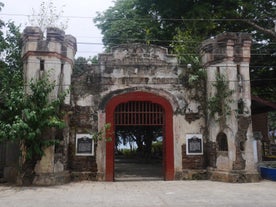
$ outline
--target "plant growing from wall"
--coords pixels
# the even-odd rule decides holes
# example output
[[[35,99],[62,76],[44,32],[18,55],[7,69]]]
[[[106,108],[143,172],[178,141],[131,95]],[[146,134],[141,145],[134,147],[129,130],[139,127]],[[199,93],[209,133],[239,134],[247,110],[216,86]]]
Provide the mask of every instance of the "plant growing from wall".
[[[106,136],[108,132],[109,133],[111,126],[111,124],[110,123],[106,123],[99,131],[92,134],[92,139],[94,139],[96,141],[102,141],[102,140],[106,141],[110,141],[113,139],[110,137],[108,137]]]
[[[34,177],[34,168],[37,162],[41,159],[44,154],[44,150],[48,147],[53,145],[58,142],[55,138],[55,129],[62,129],[65,125],[61,117],[60,106],[63,102],[66,93],[62,93],[56,99],[52,100],[49,99],[51,93],[54,89],[56,83],[50,83],[49,74],[47,74],[40,79],[36,80],[31,80],[29,84],[30,92],[31,93],[25,94],[23,85],[20,89],[11,90],[9,94],[3,94],[4,96],[3,107],[0,114],[0,141],[13,141],[20,144],[20,151],[21,149],[19,184],[31,184]],[[8,119],[4,119],[10,115],[8,114],[14,115]],[[18,112],[15,115],[14,111]]]
[[[182,65],[187,66],[187,69],[181,73],[179,78],[186,87],[190,88],[201,85],[201,81],[206,79],[206,74],[201,63],[200,53],[199,51],[201,39],[199,39],[193,36],[191,31],[187,30],[185,31],[178,29],[177,28],[177,33],[174,37],[173,42],[170,46],[173,48],[174,53],[178,55],[178,58],[181,64]]]
[[[228,83],[225,80],[225,79],[224,75],[217,73],[216,76],[216,80],[212,85],[216,90],[215,94],[211,97],[209,98],[208,103],[208,107],[209,115],[219,122],[222,128],[226,127],[226,118],[231,112],[231,108],[229,104],[233,102],[232,98],[231,97],[234,91],[229,89]]]
[[[46,1],[41,2],[40,7],[38,12],[36,12],[33,8],[32,11],[32,15],[30,16],[28,16],[28,18],[30,25],[40,27],[40,28],[44,34],[47,28],[48,27],[56,27],[62,30],[66,30],[68,26],[68,19],[67,19],[61,21],[63,13],[64,15],[64,10],[63,10],[65,6],[64,5],[62,6],[60,11],[58,11],[52,0],[49,1],[45,2]]]
[[[183,85],[185,87],[190,91],[189,96],[190,99],[199,102],[201,106],[201,108],[205,113],[206,103],[206,89],[205,91],[206,85],[206,71],[201,64],[201,60],[199,52],[199,44],[202,40],[193,36],[191,31],[188,30],[184,31],[180,29],[177,29],[177,33],[174,37],[174,40],[171,46],[177,55],[180,62],[184,69],[179,76],[179,80]]]
[[[196,91],[204,91],[205,86],[206,74],[201,64],[201,59],[199,53],[199,47],[198,43],[201,41],[198,39],[196,39],[192,36],[191,31],[183,31],[179,30],[178,29],[177,34],[174,38],[175,42],[171,45],[174,49],[174,52],[179,55],[178,56],[181,65],[187,66],[183,72],[179,75],[180,80],[185,87],[189,89],[193,89],[194,88],[199,89]]]

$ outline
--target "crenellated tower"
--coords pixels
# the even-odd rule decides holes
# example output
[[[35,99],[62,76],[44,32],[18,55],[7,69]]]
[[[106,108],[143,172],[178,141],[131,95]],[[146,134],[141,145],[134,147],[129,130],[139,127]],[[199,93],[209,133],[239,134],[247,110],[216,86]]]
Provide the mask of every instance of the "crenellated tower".
[[[211,179],[234,182],[244,182],[258,180],[258,175],[256,169],[257,156],[256,143],[253,138],[251,122],[251,100],[249,68],[251,43],[251,38],[249,34],[241,33],[224,33],[202,43],[202,61],[206,69],[207,75],[207,103],[209,107],[207,122],[209,145],[208,151],[209,155],[209,164]]]
[[[41,29],[38,27],[26,27],[23,32],[22,38],[23,40],[22,56],[24,64],[24,78],[25,82],[29,82],[32,78],[36,79],[40,77],[44,72],[50,71],[50,79],[56,83],[56,87],[52,96],[57,97],[58,92],[68,89],[71,83],[71,78],[74,61],[74,57],[77,49],[76,44],[76,38],[70,35],[65,35],[64,31],[57,28],[47,28],[46,36],[44,39]],[[65,104],[70,104],[70,93],[65,100]]]
[[[70,35],[65,35],[65,32],[57,28],[47,28],[46,37],[44,37],[40,27],[26,27],[23,32],[22,36],[23,44],[22,53],[24,76],[27,94],[29,91],[28,84],[31,79],[38,79],[45,73],[49,73],[50,81],[55,83],[55,87],[49,98],[56,99],[59,93],[69,89],[71,84],[71,78],[76,50],[76,38]],[[55,146],[48,147],[44,152],[46,153],[38,163],[37,163],[35,168],[36,176],[33,183],[39,185],[49,185],[63,183],[70,180],[70,176],[67,170],[68,156],[68,152],[67,152],[69,140],[69,122],[68,113],[65,113],[64,120],[67,126],[62,132],[62,137],[60,149]],[[65,107],[70,105],[70,91],[64,101]]]

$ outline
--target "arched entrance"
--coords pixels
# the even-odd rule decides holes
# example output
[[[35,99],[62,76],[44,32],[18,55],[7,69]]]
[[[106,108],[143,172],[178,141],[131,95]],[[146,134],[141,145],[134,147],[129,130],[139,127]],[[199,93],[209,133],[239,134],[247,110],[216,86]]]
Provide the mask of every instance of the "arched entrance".
[[[163,124],[163,156],[164,176],[165,180],[174,180],[174,157],[173,134],[173,128],[172,130],[173,122],[173,115],[172,108],[169,102],[164,98],[160,96],[150,93],[144,92],[132,92],[113,97],[108,103],[106,107],[106,123],[111,123],[111,128],[108,136],[112,136],[112,141],[106,143],[106,170],[105,177],[106,181],[114,181],[114,158],[115,138],[115,134],[111,132],[115,132],[115,126],[120,124],[120,121],[124,125],[129,124],[133,124],[150,125],[154,125]],[[115,113],[116,109],[118,113],[118,105],[123,106],[123,103],[128,103],[125,105],[131,105],[140,104],[143,102],[147,108],[146,104],[157,107],[152,110],[152,117],[142,118],[143,114],[142,113],[134,115],[126,116],[116,117]],[[153,112],[156,110],[159,110],[162,109],[163,116],[162,117],[162,122],[158,121],[158,113]],[[160,121],[161,114],[159,118]]]

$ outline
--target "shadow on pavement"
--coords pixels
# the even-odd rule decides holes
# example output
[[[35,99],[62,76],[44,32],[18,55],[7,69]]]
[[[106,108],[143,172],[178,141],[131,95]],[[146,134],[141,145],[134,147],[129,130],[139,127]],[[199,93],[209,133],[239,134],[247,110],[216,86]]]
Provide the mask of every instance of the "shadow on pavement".
[[[128,159],[121,157],[115,159],[115,181],[134,181],[155,180],[162,180],[164,179],[162,162],[159,160],[154,159],[148,160],[132,159]]]

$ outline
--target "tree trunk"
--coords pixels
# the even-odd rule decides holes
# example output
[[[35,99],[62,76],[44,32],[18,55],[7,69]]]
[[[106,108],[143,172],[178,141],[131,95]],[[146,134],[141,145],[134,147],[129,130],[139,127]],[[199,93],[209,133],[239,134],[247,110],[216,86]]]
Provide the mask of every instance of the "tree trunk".
[[[27,149],[23,141],[20,144],[21,156],[19,159],[19,169],[17,179],[17,185],[23,186],[27,186],[32,185],[33,181],[35,177],[35,171],[34,169],[38,159],[37,158],[36,156],[32,157],[32,159],[26,159],[26,155]]]

